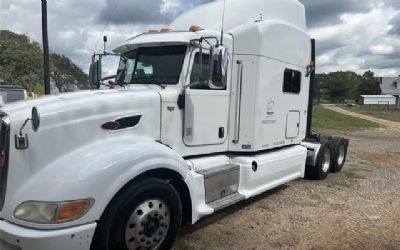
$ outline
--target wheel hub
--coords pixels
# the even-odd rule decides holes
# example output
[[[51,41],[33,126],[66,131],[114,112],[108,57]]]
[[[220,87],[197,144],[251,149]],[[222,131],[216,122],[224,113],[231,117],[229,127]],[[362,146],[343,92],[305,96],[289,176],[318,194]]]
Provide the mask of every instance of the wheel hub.
[[[326,149],[324,153],[323,163],[322,164],[322,168],[323,172],[325,172],[329,171],[329,170],[331,163],[331,153],[330,149]]]
[[[345,155],[345,147],[344,145],[340,145],[339,150],[339,155],[337,160],[337,164],[340,166],[344,163]]]
[[[129,250],[150,249],[157,249],[165,238],[168,232],[170,221],[170,216],[168,207],[163,201],[154,199],[145,201],[137,206],[133,211],[126,226],[125,235],[125,241]]]
[[[144,225],[144,234],[148,237],[153,237],[154,235],[158,230],[160,226],[160,222],[157,218],[149,216],[146,221]]]

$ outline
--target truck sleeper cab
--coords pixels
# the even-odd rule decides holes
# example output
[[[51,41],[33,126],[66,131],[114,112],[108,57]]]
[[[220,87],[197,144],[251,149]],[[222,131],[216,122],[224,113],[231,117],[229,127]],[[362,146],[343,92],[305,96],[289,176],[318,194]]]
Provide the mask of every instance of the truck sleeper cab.
[[[173,31],[144,33],[130,39],[113,51],[121,57],[113,89],[90,91],[47,97],[4,106],[1,117],[0,156],[0,248],[8,250],[61,250],[170,249],[182,223],[195,223],[204,216],[298,178],[324,179],[330,171],[339,172],[345,163],[348,143],[347,139],[311,134],[308,120],[313,112],[310,106],[314,69],[313,44],[306,32],[304,6],[296,0],[267,1],[251,0],[245,3],[239,0],[232,0],[227,5],[224,39],[214,25],[221,23],[211,18],[204,21],[204,12],[218,17],[223,2],[216,1],[194,9],[177,18],[171,25]],[[101,85],[101,61],[93,61],[89,76],[96,87]],[[199,27],[185,31],[198,20]],[[248,16],[238,15],[245,8]]]

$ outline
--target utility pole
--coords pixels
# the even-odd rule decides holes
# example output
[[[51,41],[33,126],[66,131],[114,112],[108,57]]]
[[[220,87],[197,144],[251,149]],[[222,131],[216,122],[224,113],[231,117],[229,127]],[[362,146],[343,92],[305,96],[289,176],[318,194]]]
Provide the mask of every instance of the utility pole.
[[[41,0],[42,4],[42,31],[43,47],[44,67],[44,83],[45,95],[49,95],[50,93],[50,79],[49,58],[49,48],[48,39],[47,18],[47,0]]]

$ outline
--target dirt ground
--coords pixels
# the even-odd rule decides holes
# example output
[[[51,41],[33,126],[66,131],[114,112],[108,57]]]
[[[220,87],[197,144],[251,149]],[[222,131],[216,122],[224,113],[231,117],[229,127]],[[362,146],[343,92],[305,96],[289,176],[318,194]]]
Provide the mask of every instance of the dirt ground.
[[[326,180],[320,181],[297,180],[248,201],[243,202],[204,219],[193,226],[184,226],[174,248],[177,250],[186,249],[291,249],[387,249],[400,250],[400,132],[392,130],[369,130],[371,131],[349,132],[345,134],[341,132],[327,131],[339,135],[345,136],[351,140],[347,162],[343,171],[337,174],[331,174]]]

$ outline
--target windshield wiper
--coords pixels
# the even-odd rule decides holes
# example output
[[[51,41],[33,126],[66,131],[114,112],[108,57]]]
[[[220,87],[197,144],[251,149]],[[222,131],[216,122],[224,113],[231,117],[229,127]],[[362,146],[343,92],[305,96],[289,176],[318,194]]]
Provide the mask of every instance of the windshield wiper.
[[[154,84],[162,88],[163,89],[167,88],[166,87],[166,86],[160,83],[155,79],[143,79],[143,83],[146,84]],[[141,78],[140,80],[142,80]]]

